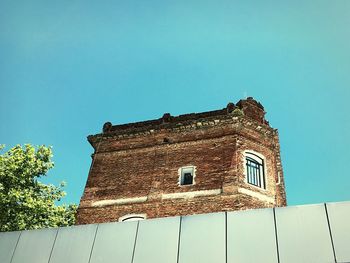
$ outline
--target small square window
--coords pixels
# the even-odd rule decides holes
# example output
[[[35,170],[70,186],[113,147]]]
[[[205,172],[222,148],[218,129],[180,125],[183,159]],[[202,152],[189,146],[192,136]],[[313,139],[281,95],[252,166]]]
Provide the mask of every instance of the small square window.
[[[194,184],[194,167],[182,167],[181,170],[180,181],[180,185],[190,185]]]

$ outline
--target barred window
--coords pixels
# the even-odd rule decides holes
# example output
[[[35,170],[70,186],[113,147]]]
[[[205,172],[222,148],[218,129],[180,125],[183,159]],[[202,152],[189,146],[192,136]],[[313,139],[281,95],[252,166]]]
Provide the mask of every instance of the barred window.
[[[246,180],[249,184],[265,189],[266,187],[264,169],[264,161],[262,158],[255,154],[250,152],[246,152],[245,154],[246,168]]]

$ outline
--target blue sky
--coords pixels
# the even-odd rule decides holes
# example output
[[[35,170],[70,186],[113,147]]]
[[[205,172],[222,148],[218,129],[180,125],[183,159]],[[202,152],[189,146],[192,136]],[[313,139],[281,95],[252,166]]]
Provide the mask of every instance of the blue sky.
[[[93,150],[86,139],[86,135],[99,133],[104,122],[109,121],[115,124],[158,118],[167,111],[174,115],[224,108],[229,101],[235,102],[246,96],[253,96],[264,105],[270,125],[279,130],[288,201],[289,205],[350,200],[350,153],[350,51],[350,1],[257,1],[79,1],[8,1],[0,0],[0,142],[10,146],[27,143],[53,145],[55,166],[46,181],[56,184],[63,180],[67,182],[65,203],[79,202],[87,177]]]

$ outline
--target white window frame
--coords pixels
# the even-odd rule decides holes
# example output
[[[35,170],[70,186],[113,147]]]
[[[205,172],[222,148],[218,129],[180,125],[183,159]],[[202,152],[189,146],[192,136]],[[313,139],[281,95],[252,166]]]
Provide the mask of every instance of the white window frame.
[[[146,214],[128,214],[126,215],[125,215],[119,218],[118,221],[120,222],[133,221],[137,221],[144,220],[148,217],[147,216]]]
[[[191,185],[195,185],[196,170],[196,166],[190,165],[188,166],[184,166],[179,168],[178,171],[178,176],[179,174],[178,181],[178,185],[182,187],[191,186]],[[183,175],[187,169],[187,171],[191,171],[192,175],[192,184],[182,184],[182,179]]]
[[[268,187],[267,174],[266,164],[266,160],[265,156],[253,150],[245,150],[243,153],[243,165],[244,169],[245,183],[252,187],[254,187],[258,189],[266,191]],[[263,181],[264,183],[265,184],[260,187],[256,185],[252,184],[248,182],[248,174],[246,162],[247,162],[246,158],[248,157],[251,158],[256,161],[259,162],[261,161],[258,159],[261,159],[262,163],[262,170],[261,170],[263,174],[261,175],[260,173],[260,181],[264,180]]]
[[[277,174],[278,180],[276,184],[276,185],[280,185],[281,181],[280,171],[279,170]]]

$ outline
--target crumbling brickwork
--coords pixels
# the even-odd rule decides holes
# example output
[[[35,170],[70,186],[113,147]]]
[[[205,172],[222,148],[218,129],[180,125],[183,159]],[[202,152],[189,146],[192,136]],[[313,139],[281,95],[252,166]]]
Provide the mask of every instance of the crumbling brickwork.
[[[270,127],[266,120],[263,106],[252,98],[239,101],[236,105],[229,103],[225,109],[201,113],[182,115],[175,117],[165,113],[161,119],[114,126],[110,123],[106,123],[103,128],[103,133],[87,137],[95,150],[85,190],[78,209],[77,222],[81,224],[117,221],[127,215],[140,214],[150,218],[258,208],[280,206],[286,206],[286,199],[277,130]],[[247,181],[246,151],[254,152],[263,158],[263,163],[265,186],[257,187]],[[194,183],[189,185],[180,185],[181,167],[195,167]]]

